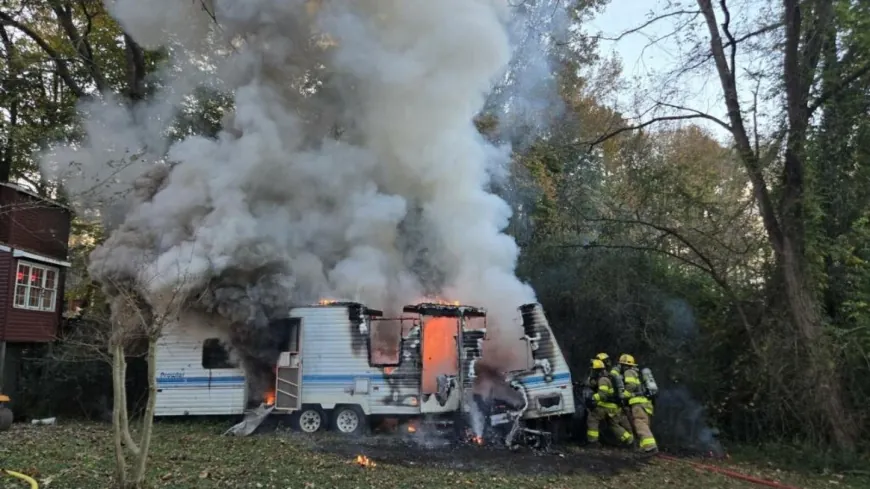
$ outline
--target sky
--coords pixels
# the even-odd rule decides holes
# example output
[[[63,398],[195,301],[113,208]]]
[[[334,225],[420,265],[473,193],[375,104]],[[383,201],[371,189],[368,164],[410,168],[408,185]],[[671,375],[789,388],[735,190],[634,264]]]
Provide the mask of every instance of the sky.
[[[660,92],[649,80],[651,75],[658,75],[679,65],[686,48],[672,37],[650,45],[651,39],[668,34],[674,30],[674,22],[666,19],[644,28],[641,32],[630,34],[619,41],[600,40],[600,49],[603,56],[615,52],[623,61],[623,76],[652,91],[646,103],[651,106],[653,97]],[[612,0],[603,12],[587,24],[587,31],[600,34],[605,37],[615,37],[628,30],[641,26],[653,17],[652,12],[664,12],[667,4],[674,0]],[[670,95],[666,101],[685,106],[726,119],[727,114],[718,77],[711,68],[690,78],[682,77],[683,83],[676,95]],[[762,20],[752,2],[741,3],[740,15],[735,15],[734,23],[746,27]],[[632,100],[630,91],[615,94],[617,106],[630,116],[636,113],[636,104]],[[711,122],[693,120],[692,122],[706,127],[720,140],[728,139],[730,135],[721,127]],[[743,96],[749,96],[748,87],[754,86],[744,80],[738,80],[738,87],[744,87]],[[692,10],[694,2],[683,2],[686,10]],[[744,67],[744,61],[738,59],[738,64]]]

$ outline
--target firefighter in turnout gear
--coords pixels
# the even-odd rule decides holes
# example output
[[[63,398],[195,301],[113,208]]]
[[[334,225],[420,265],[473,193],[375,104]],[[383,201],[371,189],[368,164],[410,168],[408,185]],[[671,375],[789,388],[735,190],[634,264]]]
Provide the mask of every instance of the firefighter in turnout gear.
[[[595,359],[601,360],[604,364],[606,370],[611,370],[612,364],[611,360],[608,354],[603,352],[595,355]]]
[[[588,414],[587,419],[587,440],[591,443],[598,443],[600,434],[600,427],[603,422],[607,422],[614,433],[621,442],[630,445],[634,438],[630,430],[626,430],[618,420],[622,415],[612,381],[603,361],[597,358],[592,360],[589,382],[591,397],[587,399]]]
[[[597,353],[595,357],[603,362],[610,375],[611,382],[614,389],[614,398],[618,404],[623,399],[624,385],[622,375],[617,366],[612,365],[611,357],[606,353]],[[620,410],[617,415],[612,420],[617,423],[627,432],[632,433],[632,426],[630,421],[624,412]]]
[[[650,398],[655,395],[657,390],[650,369],[639,369],[634,357],[628,354],[622,354],[619,359],[619,369],[623,376],[625,388],[622,399],[627,402],[631,417],[631,422],[639,441],[639,448],[645,452],[654,452],[658,450],[656,441],[650,428],[650,421],[653,414],[653,404]]]

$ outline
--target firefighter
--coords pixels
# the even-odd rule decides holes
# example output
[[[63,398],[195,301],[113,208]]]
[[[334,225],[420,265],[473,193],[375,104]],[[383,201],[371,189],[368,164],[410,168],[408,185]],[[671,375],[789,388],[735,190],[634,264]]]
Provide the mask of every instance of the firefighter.
[[[631,445],[634,438],[630,430],[626,430],[618,421],[621,413],[610,376],[603,361],[597,358],[591,361],[590,385],[592,394],[587,400],[588,413],[587,418],[587,441],[592,444],[599,443],[600,426],[603,422],[607,422],[619,440],[624,444]]]
[[[605,369],[609,371],[611,370],[612,364],[611,360],[608,354],[603,352],[595,355],[595,358],[602,361],[605,365]]]
[[[614,397],[620,408],[613,421],[617,423],[627,432],[632,433],[633,429],[631,422],[627,414],[623,408],[625,389],[623,375],[619,364],[613,366],[608,353],[600,353],[595,356],[604,362],[605,366],[609,373],[614,390]]]
[[[624,379],[625,391],[622,398],[628,403],[632,426],[639,439],[639,448],[645,452],[654,452],[658,450],[656,442],[650,428],[650,420],[653,413],[653,404],[648,396],[651,395],[646,386],[636,362],[633,356],[628,354],[622,354],[619,359],[619,368]]]

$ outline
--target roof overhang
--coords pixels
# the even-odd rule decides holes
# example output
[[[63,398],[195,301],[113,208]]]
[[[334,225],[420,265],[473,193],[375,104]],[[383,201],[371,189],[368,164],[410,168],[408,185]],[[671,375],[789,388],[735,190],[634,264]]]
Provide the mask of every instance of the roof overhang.
[[[39,254],[16,249],[12,250],[12,251],[14,258],[22,258],[39,262],[67,268],[71,267],[71,262],[60,260]],[[3,246],[1,251],[9,251],[9,246]]]

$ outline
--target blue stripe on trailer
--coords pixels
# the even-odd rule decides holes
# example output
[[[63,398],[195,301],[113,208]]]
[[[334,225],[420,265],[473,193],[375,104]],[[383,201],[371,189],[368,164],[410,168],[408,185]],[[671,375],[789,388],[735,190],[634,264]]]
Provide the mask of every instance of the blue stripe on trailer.
[[[245,384],[244,376],[211,377],[205,376],[193,376],[191,377],[157,377],[157,385],[163,387],[226,387]],[[302,377],[303,383],[312,384],[341,384],[352,383],[357,379],[364,378],[379,384],[387,383],[385,375],[379,374],[355,375],[339,374],[325,374],[321,375],[309,374]],[[523,385],[530,386],[545,385],[557,382],[570,380],[570,373],[566,372],[553,374],[551,382],[546,382],[541,375],[518,379]]]

